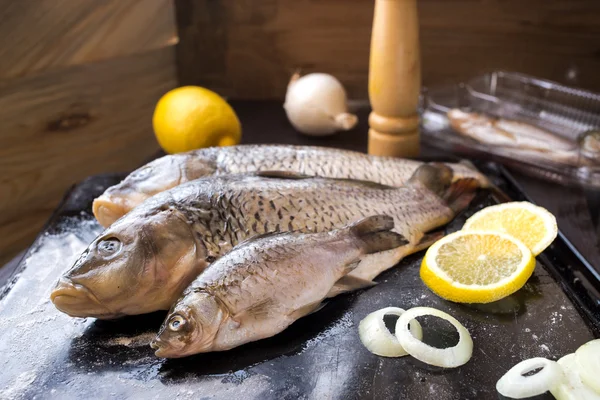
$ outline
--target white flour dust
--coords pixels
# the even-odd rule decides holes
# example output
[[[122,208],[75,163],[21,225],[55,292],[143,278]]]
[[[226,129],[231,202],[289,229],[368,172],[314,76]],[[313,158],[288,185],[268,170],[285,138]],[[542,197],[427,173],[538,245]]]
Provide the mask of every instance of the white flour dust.
[[[347,312],[331,326],[323,332],[318,335],[314,338],[307,341],[303,347],[302,352],[327,339],[338,335],[342,333],[349,328],[353,326],[352,314],[349,312]]]

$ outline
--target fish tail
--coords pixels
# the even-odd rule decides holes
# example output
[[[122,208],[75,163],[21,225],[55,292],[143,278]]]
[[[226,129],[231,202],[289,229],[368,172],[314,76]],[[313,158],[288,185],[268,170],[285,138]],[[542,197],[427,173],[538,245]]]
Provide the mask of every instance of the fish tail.
[[[375,215],[363,219],[353,224],[349,227],[350,231],[357,236],[360,241],[365,254],[371,254],[396,248],[408,243],[408,240],[401,235],[390,230],[394,228],[394,218],[384,215]]]
[[[456,214],[463,210],[468,206],[475,196],[477,191],[481,187],[476,179],[466,178],[452,183],[445,194],[444,199],[447,204],[452,210]]]
[[[513,201],[511,197],[509,196],[501,189],[498,186],[491,184],[489,188],[494,199],[499,203],[504,203]]]
[[[471,177],[465,177],[460,179],[454,180],[454,174],[451,168],[442,163],[429,163],[421,166],[415,171],[409,182],[411,184],[417,184],[425,187],[442,198],[455,214],[467,207],[476,194],[476,192],[481,186],[480,182],[475,178]]]
[[[470,160],[466,159],[461,159],[459,162],[459,164],[461,164],[476,171],[477,171],[477,169],[473,163]]]
[[[465,177],[467,178],[472,177],[478,180],[479,183],[482,188],[487,188],[495,186],[490,182],[488,177],[481,173],[475,165],[469,160],[465,159],[462,159],[457,163],[467,168],[471,171],[472,176],[456,176],[456,172],[455,175],[454,180],[459,180],[456,178],[461,178]]]
[[[463,158],[459,163],[471,169],[478,174],[477,178],[481,186],[490,190],[492,195],[497,202],[502,203],[509,202],[513,200],[501,189],[496,185],[489,180],[485,175],[481,174],[472,162]]]

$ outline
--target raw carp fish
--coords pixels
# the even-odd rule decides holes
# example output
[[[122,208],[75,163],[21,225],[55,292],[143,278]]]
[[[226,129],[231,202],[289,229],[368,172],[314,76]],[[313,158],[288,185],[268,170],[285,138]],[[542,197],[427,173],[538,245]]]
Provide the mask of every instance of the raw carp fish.
[[[51,299],[58,309],[72,316],[109,318],[169,309],[189,284],[211,263],[225,254],[241,241],[265,233],[295,231],[319,233],[342,227],[371,215],[390,215],[395,221],[394,231],[405,237],[408,243],[393,250],[365,258],[350,274],[357,278],[370,280],[382,271],[391,267],[407,255],[429,246],[440,235],[426,233],[443,226],[468,205],[480,185],[477,179],[454,180],[453,170],[443,164],[426,164],[419,167],[403,188],[394,188],[370,182],[296,176],[288,173],[266,173],[214,176],[189,182],[153,196],[112,225],[93,241],[71,268],[59,281],[51,294]]]
[[[140,168],[129,175],[120,183],[108,189],[94,201],[93,212],[100,224],[107,227],[148,198],[158,193],[192,180],[207,176],[272,170],[283,171],[321,177],[359,179],[397,187],[403,186],[422,162],[397,158],[372,156],[357,152],[338,149],[319,147],[278,145],[241,145],[237,146],[210,148],[162,157]],[[459,164],[449,164],[454,172],[455,179],[466,178],[478,179],[482,187],[486,187],[488,183],[486,178],[468,165]]]
[[[258,236],[240,244],[210,266],[186,289],[182,296],[173,306],[152,345],[159,357],[181,357],[203,352],[227,350],[249,342],[271,337],[282,331],[298,319],[320,308],[324,299],[328,297],[335,285],[342,286],[350,290],[373,286],[375,282],[353,278],[348,274],[356,268],[365,255],[393,249],[406,244],[406,240],[400,235],[390,231],[394,226],[394,218],[385,216],[369,217],[342,229],[319,233],[283,233]]]

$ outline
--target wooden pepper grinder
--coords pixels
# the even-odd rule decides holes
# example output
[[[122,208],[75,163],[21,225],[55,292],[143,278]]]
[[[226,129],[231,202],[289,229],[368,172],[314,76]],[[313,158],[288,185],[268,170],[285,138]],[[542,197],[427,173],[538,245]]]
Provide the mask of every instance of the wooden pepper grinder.
[[[418,17],[416,0],[375,0],[375,7],[370,50],[369,83],[369,96],[372,108],[369,118],[369,139],[368,150],[369,154],[385,156],[414,157],[419,155],[419,119],[417,111],[421,84],[421,74],[418,29]]]

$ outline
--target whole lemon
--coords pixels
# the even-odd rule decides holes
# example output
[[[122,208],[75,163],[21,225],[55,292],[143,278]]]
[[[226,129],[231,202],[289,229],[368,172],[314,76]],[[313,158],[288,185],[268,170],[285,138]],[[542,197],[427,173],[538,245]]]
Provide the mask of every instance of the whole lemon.
[[[198,86],[185,86],[168,91],[158,102],[153,115],[153,128],[159,144],[166,153],[178,153],[206,147],[235,145],[241,141],[241,125],[235,113],[229,104],[221,97],[213,91]]]

